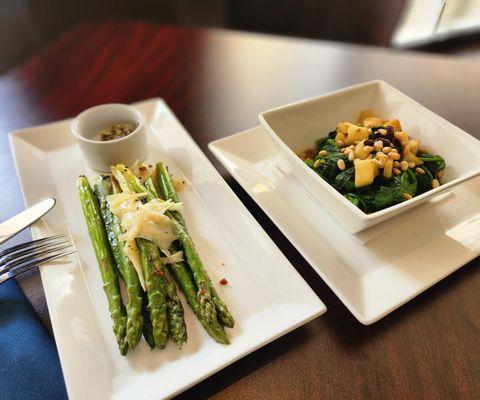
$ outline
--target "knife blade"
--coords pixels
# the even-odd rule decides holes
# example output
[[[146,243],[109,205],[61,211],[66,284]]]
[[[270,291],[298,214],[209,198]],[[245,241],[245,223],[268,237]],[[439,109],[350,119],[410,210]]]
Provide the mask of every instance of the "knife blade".
[[[47,198],[4,222],[0,224],[0,244],[1,244],[32,224],[43,216],[54,207],[56,200],[53,198]]]

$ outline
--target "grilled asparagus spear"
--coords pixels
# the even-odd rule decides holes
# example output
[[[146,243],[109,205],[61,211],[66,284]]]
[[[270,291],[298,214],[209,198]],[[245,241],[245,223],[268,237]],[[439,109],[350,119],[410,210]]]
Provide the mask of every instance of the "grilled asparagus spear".
[[[128,299],[126,306],[127,318],[126,339],[130,349],[135,348],[141,338],[144,320],[142,313],[142,302],[143,292],[137,272],[133,265],[124,252],[125,242],[119,240],[122,230],[119,220],[110,210],[107,200],[107,196],[112,194],[112,185],[111,178],[107,176],[99,176],[95,184],[94,191],[100,206],[101,213],[105,226],[110,247],[118,269],[126,288]]]
[[[99,205],[89,184],[86,176],[80,176],[77,181],[77,188],[81,204],[96,257],[98,262],[103,284],[103,287],[107,297],[109,309],[113,323],[113,330],[122,355],[126,355],[128,350],[128,343],[126,339],[126,330],[127,320],[126,311],[121,297],[118,278],[113,258],[110,250],[106,232],[103,223],[100,211]]]
[[[140,252],[141,263],[145,278],[145,283],[147,291],[148,303],[148,309],[152,326],[154,342],[157,348],[164,348],[168,340],[167,296],[166,291],[166,285],[164,277],[164,267],[161,262],[160,257],[160,253],[157,247],[151,242],[142,238],[135,239]]]
[[[202,264],[200,263],[199,268],[203,270],[203,274],[215,305],[219,321],[226,327],[233,328],[234,324],[234,320],[228,309],[226,304],[221,299],[215,289],[208,275],[204,269]],[[156,173],[158,182],[162,195],[165,200],[169,199],[175,202],[179,201],[177,194],[169,173],[166,167],[163,163],[157,163],[156,168]],[[181,212],[173,211],[172,213],[175,218],[183,227],[188,236],[188,232],[184,218]]]

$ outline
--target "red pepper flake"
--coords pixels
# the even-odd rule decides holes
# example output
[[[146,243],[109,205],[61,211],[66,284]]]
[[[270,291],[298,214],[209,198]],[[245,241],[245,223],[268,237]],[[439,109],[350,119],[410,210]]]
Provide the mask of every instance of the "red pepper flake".
[[[153,271],[152,270],[152,274],[158,276],[163,276],[164,274],[164,273],[161,269],[157,269]]]
[[[220,280],[219,283],[223,285],[227,285],[228,283],[227,279],[224,278]]]

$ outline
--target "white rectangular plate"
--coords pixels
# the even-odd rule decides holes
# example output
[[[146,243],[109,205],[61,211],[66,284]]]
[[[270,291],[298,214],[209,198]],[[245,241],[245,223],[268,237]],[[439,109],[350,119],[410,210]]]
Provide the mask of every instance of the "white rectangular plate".
[[[456,186],[453,194],[420,209],[414,214],[407,213],[403,220],[388,221],[372,235],[360,238],[348,233],[292,175],[290,164],[282,155],[264,128],[257,127],[211,143],[209,148],[241,185],[266,213],[360,322],[370,324],[380,319],[456,270],[480,254],[480,177]]]
[[[190,231],[212,279],[236,319],[235,329],[228,331],[232,345],[226,346],[215,343],[204,331],[184,301],[189,340],[181,351],[170,342],[164,351],[150,351],[144,341],[126,357],[120,356],[115,340],[99,273],[76,192],[76,177],[80,174],[94,175],[88,169],[69,131],[69,120],[11,133],[11,145],[26,205],[30,206],[47,195],[57,198],[56,208],[44,218],[45,223],[37,224],[32,230],[35,239],[53,232],[70,234],[79,253],[67,262],[41,267],[41,275],[69,397],[73,399],[134,399],[157,399],[173,396],[249,353],[325,312],[326,308],[236,197],[162,100],[155,99],[136,104],[144,114],[151,130],[149,162],[164,160],[174,175],[188,182],[180,193]],[[226,277],[229,285],[218,287],[218,281]]]

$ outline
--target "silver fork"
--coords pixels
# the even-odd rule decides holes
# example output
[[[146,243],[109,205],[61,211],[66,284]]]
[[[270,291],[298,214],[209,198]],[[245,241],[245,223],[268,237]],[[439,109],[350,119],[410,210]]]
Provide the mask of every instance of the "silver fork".
[[[76,252],[69,240],[63,235],[56,235],[28,242],[8,248],[0,252],[0,284],[8,280],[32,269],[42,264],[67,256]]]

